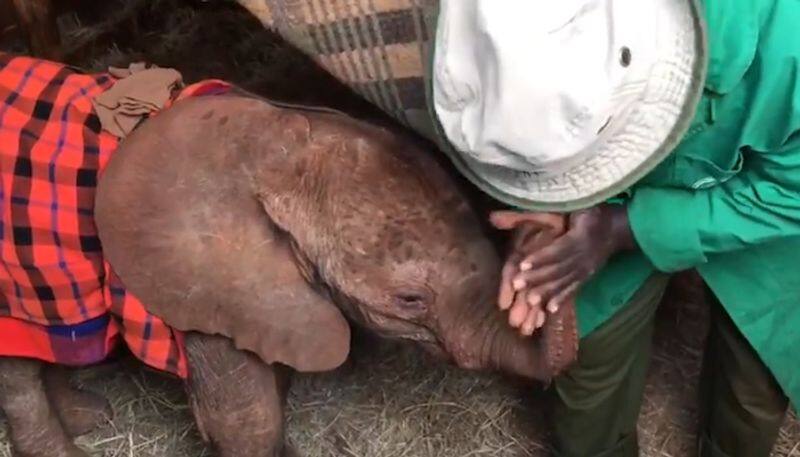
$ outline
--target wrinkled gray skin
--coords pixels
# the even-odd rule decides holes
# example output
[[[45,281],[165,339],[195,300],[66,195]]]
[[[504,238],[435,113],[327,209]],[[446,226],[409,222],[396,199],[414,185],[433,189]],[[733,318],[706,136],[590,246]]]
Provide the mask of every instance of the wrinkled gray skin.
[[[429,154],[403,136],[332,112],[283,108],[246,96],[218,96],[183,101],[144,124],[125,141],[104,172],[97,192],[96,217],[104,253],[129,290],[168,324],[184,332],[191,373],[187,386],[199,429],[223,457],[260,457],[284,455],[282,410],[290,371],[312,372],[333,369],[348,357],[350,333],[346,318],[384,337],[411,340],[464,368],[497,370],[531,379],[541,379],[544,367],[534,344],[514,333],[494,305],[500,267],[499,256],[483,232],[475,213],[451,178]],[[48,457],[52,454],[29,454],[33,457]]]

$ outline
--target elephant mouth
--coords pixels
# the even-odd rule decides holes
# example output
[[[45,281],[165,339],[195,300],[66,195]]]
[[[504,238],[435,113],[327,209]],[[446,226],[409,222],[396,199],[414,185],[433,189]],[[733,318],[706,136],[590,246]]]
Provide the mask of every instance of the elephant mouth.
[[[362,303],[347,296],[337,289],[329,289],[331,295],[350,320],[356,323],[382,338],[393,340],[404,340],[420,344],[426,351],[437,357],[449,358],[444,346],[433,330],[419,323],[389,315],[370,309]]]
[[[377,313],[371,312],[364,316],[367,323],[367,327],[383,338],[392,339],[398,339],[412,341],[418,343],[427,348],[435,348],[435,351],[445,352],[444,347],[434,333],[428,328],[422,325],[416,323]]]
[[[438,343],[424,342],[419,342],[419,346],[428,354],[434,358],[440,361],[448,362],[452,362],[452,358],[448,352]]]
[[[446,363],[454,363],[455,361],[452,354],[448,350],[445,344],[428,329],[421,326],[414,326],[416,330],[399,333],[391,332],[381,332],[380,336],[389,339],[397,339],[412,342],[426,353],[438,361]]]

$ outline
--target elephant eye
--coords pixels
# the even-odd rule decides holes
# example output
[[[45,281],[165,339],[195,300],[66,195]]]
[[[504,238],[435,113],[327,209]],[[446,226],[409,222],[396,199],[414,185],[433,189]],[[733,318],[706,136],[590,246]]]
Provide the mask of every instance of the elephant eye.
[[[403,290],[394,294],[393,298],[398,307],[406,311],[409,311],[415,314],[421,314],[427,312],[428,306],[432,299],[431,294],[426,291],[420,290]]]

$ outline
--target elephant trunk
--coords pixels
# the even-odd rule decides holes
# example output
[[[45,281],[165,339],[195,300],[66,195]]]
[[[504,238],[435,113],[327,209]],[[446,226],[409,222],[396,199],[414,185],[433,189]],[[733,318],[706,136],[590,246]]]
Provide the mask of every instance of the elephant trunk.
[[[492,301],[486,298],[477,302],[466,300],[461,303],[472,303],[469,308],[457,314],[449,328],[444,334],[447,349],[457,365],[466,369],[499,371],[513,376],[544,381],[548,380],[546,362],[537,337],[523,337],[507,323],[507,313],[502,312],[494,306]]]
[[[488,345],[490,349],[484,363],[489,369],[498,370],[504,373],[528,379],[543,381],[549,381],[548,369],[546,365],[546,361],[537,336],[531,337],[524,337],[510,327],[506,320],[506,313],[495,312],[496,317],[493,321],[493,327],[499,327],[488,339],[492,342]]]

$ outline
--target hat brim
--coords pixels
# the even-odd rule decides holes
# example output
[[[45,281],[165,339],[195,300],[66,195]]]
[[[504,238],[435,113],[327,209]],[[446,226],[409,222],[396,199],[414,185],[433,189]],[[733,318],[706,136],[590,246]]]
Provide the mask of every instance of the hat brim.
[[[702,95],[707,71],[707,34],[701,8],[696,0],[684,0],[686,8],[680,12],[688,34],[676,37],[675,55],[665,57],[657,83],[647,89],[639,103],[635,103],[626,117],[626,124],[614,134],[598,142],[597,149],[584,160],[562,173],[549,175],[519,171],[478,162],[468,154],[459,153],[448,141],[434,110],[432,78],[428,80],[429,115],[435,121],[440,146],[448,155],[458,170],[480,189],[497,200],[518,208],[532,211],[569,212],[591,207],[606,201],[628,190],[657,166],[676,148],[689,128]],[[435,55],[435,40],[432,41],[431,60]],[[691,61],[682,66],[675,63],[686,62],[686,56],[691,56]]]

